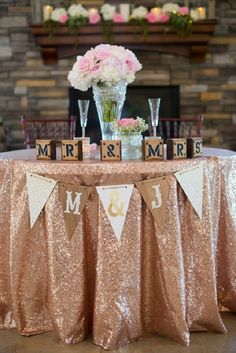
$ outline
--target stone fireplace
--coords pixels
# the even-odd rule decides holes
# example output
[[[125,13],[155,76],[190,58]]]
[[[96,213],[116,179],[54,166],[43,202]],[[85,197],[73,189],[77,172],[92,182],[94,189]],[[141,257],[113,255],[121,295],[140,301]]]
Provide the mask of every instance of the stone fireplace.
[[[179,104],[178,115],[184,118],[192,117],[204,113],[204,144],[218,147],[236,149],[236,74],[236,14],[236,5],[234,0],[223,2],[218,1],[216,5],[217,26],[215,32],[210,40],[205,60],[200,63],[193,62],[187,57],[174,55],[163,51],[158,52],[143,50],[135,51],[144,68],[139,72],[134,83],[138,87],[152,87],[157,97],[156,87],[179,87]],[[56,64],[45,65],[41,55],[41,49],[31,31],[31,13],[30,0],[0,1],[0,11],[2,15],[0,19],[0,114],[8,133],[8,148],[23,148],[23,138],[19,117],[23,114],[40,118],[68,118],[70,101],[68,92],[69,86],[67,75],[75,60],[75,56],[59,59]],[[128,92],[123,115],[140,115],[145,113],[130,112]],[[141,110],[140,99],[130,106]],[[176,51],[180,51],[180,46],[176,43]],[[164,48],[166,43],[160,33]],[[144,96],[143,103],[147,108],[146,100]],[[165,116],[165,112],[161,110],[161,116]],[[164,106],[165,99],[163,99],[162,110]]]

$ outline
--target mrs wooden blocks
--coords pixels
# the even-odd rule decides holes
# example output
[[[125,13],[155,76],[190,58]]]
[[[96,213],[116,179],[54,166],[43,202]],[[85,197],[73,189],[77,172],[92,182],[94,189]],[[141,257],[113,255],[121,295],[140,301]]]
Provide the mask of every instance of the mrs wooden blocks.
[[[36,140],[36,159],[41,160],[55,160],[56,158],[56,141],[50,140]]]
[[[100,142],[100,146],[101,160],[104,161],[117,161],[121,160],[121,141],[119,140],[101,140]]]

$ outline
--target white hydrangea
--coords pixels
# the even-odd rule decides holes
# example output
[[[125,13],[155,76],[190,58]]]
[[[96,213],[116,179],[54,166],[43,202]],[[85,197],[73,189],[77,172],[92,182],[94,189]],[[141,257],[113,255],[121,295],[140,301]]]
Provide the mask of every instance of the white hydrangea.
[[[105,4],[101,7],[100,11],[104,20],[112,20],[113,17],[116,11],[116,7],[112,5],[108,4]]]
[[[61,16],[66,15],[67,15],[67,11],[63,8],[57,8],[53,10],[51,14],[51,19],[54,21],[59,22],[59,21],[61,17]]]
[[[162,8],[162,11],[165,13],[178,12],[179,10],[179,6],[178,4],[170,3],[166,3],[168,4],[164,4]]]
[[[131,16],[131,18],[136,19],[144,19],[146,16],[148,12],[147,8],[143,6],[140,6],[136,8],[132,11]]]
[[[193,20],[194,21],[198,21],[200,19],[200,15],[198,11],[193,9],[191,9],[190,12],[190,16]]]
[[[72,5],[68,8],[68,14],[73,17],[81,17],[79,16],[85,17],[89,17],[89,13],[88,10],[85,9],[82,5],[78,4],[79,5],[74,4]]]
[[[109,66],[104,66],[102,71],[101,72],[98,76],[96,80],[97,82],[101,81],[102,82],[116,83],[116,82],[120,81],[120,76],[118,72],[115,67]]]

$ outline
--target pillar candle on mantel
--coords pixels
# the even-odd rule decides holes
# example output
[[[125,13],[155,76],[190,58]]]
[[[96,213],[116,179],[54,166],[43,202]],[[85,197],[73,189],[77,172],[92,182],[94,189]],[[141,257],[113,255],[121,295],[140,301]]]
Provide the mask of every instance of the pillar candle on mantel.
[[[96,8],[90,8],[89,10],[89,14],[92,15],[98,14],[98,9]]]
[[[51,17],[51,15],[53,11],[53,6],[48,5],[44,5],[46,6],[43,6],[43,20],[46,21],[50,19]]]
[[[155,15],[157,16],[155,17],[159,17],[161,15],[162,9],[159,7],[155,7],[151,9],[151,12]]]
[[[123,3],[119,5],[120,10],[120,14],[121,14],[125,22],[128,22],[129,21],[130,11],[130,4],[126,3]]]
[[[202,19],[206,19],[206,8],[204,7],[199,7],[196,9],[199,15],[199,19],[204,20]]]

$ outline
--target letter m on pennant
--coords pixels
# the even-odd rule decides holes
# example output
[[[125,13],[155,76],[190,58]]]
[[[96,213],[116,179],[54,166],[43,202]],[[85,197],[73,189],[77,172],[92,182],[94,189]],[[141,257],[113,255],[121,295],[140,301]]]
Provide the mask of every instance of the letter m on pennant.
[[[80,207],[81,197],[82,193],[78,193],[78,192],[75,193],[76,195],[73,201],[72,195],[72,191],[66,191],[67,196],[66,203],[66,208],[64,212],[65,213],[73,213],[79,215],[80,215],[80,210],[79,212]]]

